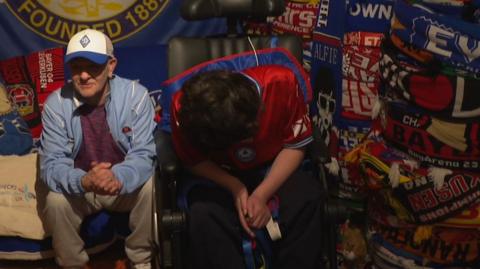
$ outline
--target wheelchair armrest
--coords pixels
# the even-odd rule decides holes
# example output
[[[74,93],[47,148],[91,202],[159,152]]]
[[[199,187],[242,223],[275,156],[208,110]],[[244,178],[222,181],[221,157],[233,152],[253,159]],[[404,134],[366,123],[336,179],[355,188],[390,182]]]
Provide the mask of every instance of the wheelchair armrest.
[[[157,129],[154,134],[154,137],[156,146],[157,160],[161,175],[165,178],[165,177],[169,180],[174,180],[178,174],[180,170],[180,164],[179,160],[174,151],[172,139],[170,134],[162,130]]]

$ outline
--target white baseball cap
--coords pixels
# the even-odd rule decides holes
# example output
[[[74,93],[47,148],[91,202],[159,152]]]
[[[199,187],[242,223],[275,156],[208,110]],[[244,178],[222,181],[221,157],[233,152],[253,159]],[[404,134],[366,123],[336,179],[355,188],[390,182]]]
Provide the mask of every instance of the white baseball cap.
[[[103,33],[99,31],[92,29],[85,29],[75,34],[70,40],[68,44],[64,60],[66,64],[74,58],[84,58],[89,60],[98,64],[105,64],[109,57],[113,57],[113,46],[111,41],[109,37]]]

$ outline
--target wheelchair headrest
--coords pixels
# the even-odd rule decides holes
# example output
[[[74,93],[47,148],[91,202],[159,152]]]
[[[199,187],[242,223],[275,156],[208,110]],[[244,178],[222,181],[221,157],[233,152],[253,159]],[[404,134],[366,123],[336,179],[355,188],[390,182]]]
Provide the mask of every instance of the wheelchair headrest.
[[[181,16],[186,20],[199,20],[217,17],[256,18],[264,18],[270,16],[279,16],[284,12],[285,6],[284,0],[183,0],[181,8]]]

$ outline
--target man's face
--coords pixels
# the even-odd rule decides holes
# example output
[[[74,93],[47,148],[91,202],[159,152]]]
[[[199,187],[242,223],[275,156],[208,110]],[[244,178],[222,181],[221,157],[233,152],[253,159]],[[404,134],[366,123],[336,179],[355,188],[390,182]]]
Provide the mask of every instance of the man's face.
[[[100,65],[83,58],[76,58],[69,62],[69,66],[71,71],[73,83],[78,94],[88,103],[90,101],[94,103],[98,102],[104,95],[108,79],[112,76],[116,65],[116,59],[114,58],[109,59],[106,63]]]

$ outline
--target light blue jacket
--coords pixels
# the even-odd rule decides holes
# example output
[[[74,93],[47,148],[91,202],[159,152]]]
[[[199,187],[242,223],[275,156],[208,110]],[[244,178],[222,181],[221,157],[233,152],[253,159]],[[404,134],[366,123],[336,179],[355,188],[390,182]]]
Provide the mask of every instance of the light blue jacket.
[[[110,92],[105,105],[108,125],[113,138],[121,150],[126,154],[124,161],[113,166],[112,170],[114,174],[123,184],[121,194],[133,192],[150,178],[154,169],[155,148],[153,134],[155,126],[154,117],[154,108],[145,87],[134,81],[115,76],[110,82]],[[82,131],[80,119],[77,108],[83,104],[75,96],[73,83],[68,83],[62,88],[57,90],[50,95],[44,105],[42,116],[43,131],[41,136],[40,159],[41,178],[49,187],[51,191],[73,194],[85,193],[81,184],[81,179],[87,172],[74,166],[74,161],[82,142]]]

